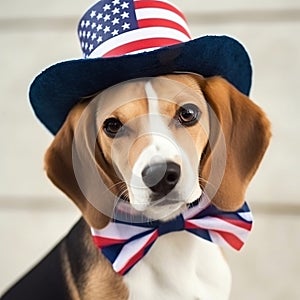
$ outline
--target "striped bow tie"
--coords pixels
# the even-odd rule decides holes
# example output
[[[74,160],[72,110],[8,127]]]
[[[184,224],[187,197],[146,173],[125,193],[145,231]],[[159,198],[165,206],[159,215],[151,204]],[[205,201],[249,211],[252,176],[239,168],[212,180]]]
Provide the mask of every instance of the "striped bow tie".
[[[199,237],[217,244],[220,246],[230,246],[239,251],[243,245],[252,226],[252,215],[247,204],[245,203],[238,211],[232,212],[225,212],[218,209],[213,205],[209,204],[204,208],[200,205],[191,208],[171,221],[165,222],[156,221],[145,223],[130,223],[122,221],[113,220],[103,229],[99,230],[92,228],[92,234],[94,242],[104,255],[112,264],[114,270],[121,275],[126,274],[137,262],[143,258],[159,236],[173,232],[184,230]]]

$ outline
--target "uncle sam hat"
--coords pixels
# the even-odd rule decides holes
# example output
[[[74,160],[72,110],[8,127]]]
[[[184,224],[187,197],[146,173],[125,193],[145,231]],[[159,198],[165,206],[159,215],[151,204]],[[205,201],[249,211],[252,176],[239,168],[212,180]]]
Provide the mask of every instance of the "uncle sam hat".
[[[167,0],[101,0],[85,12],[79,23],[78,33],[84,58],[60,62],[51,66],[35,78],[30,87],[29,96],[34,112],[43,124],[49,129],[51,133],[56,134],[64,122],[68,113],[76,103],[80,102],[82,98],[95,94],[106,88],[127,80],[142,77],[150,77],[177,72],[191,72],[200,74],[205,77],[219,75],[226,79],[244,94],[248,95],[251,84],[252,70],[247,52],[239,42],[227,36],[204,36],[192,40],[185,17],[179,9]]]

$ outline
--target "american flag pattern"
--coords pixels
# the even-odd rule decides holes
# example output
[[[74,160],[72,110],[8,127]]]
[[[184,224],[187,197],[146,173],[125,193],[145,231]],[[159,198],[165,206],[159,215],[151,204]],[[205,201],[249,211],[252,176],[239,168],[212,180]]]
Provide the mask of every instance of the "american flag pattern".
[[[112,264],[114,270],[121,275],[126,274],[137,262],[144,257],[159,236],[173,232],[186,230],[188,232],[220,246],[230,246],[236,250],[240,250],[244,244],[249,233],[252,227],[252,215],[247,204],[246,202],[237,212],[225,212],[217,209],[214,205],[210,204],[205,208],[198,206],[193,207],[177,217],[177,218],[168,222],[162,222],[156,221],[148,223],[136,224],[113,220],[106,228],[99,230],[91,228],[94,242],[106,257]]]
[[[132,54],[140,52],[153,50],[158,48],[188,41],[191,37],[190,32],[185,17],[179,9],[169,2],[165,0],[100,0],[84,14],[79,23],[78,32],[82,50],[85,58],[108,57],[120,56],[126,54]]]

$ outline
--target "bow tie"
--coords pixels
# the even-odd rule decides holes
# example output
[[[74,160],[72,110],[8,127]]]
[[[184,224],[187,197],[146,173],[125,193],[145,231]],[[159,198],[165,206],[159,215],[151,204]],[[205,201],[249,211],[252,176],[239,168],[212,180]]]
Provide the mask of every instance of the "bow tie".
[[[114,270],[121,275],[126,274],[136,263],[144,257],[159,236],[170,233],[184,230],[199,237],[212,242],[220,246],[230,246],[239,251],[243,245],[252,226],[252,215],[246,202],[238,211],[232,212],[225,212],[218,209],[212,204],[209,204],[204,208],[201,200],[206,197],[202,196],[198,204],[172,220],[167,222],[155,221],[144,223],[137,223],[121,221],[114,219],[104,228],[99,230],[93,228],[91,229],[94,242],[104,255],[112,264]]]

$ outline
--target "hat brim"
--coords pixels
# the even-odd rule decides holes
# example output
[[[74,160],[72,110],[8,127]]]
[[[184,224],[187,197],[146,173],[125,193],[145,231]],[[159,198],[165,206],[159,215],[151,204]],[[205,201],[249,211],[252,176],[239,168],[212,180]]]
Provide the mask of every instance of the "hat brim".
[[[62,125],[72,107],[84,97],[91,95],[111,86],[127,80],[142,77],[150,77],[177,72],[194,72],[206,77],[218,75],[226,79],[244,94],[248,95],[251,87],[252,70],[249,57],[243,46],[235,39],[225,36],[205,36],[184,43],[162,48],[149,52],[110,58],[79,59],[61,62],[50,67],[36,77],[30,87],[29,95],[31,103],[35,113],[42,123],[49,129],[52,134],[56,134]]]

